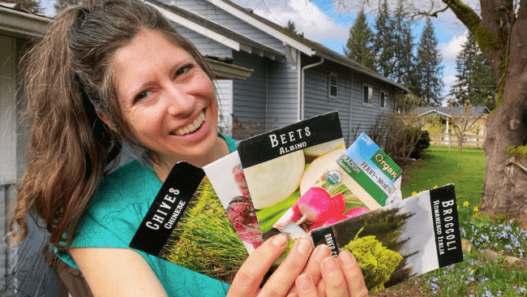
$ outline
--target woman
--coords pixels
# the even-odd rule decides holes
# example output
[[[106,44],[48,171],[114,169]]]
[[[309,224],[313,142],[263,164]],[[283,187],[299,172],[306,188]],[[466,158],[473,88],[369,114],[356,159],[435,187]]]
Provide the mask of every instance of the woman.
[[[127,247],[172,166],[180,160],[201,167],[235,150],[234,140],[217,133],[218,105],[212,83],[213,75],[208,65],[193,45],[177,33],[174,27],[153,8],[138,1],[122,0],[102,1],[88,1],[66,10],[57,17],[43,40],[28,55],[26,73],[28,108],[33,123],[29,145],[25,175],[21,183],[11,230],[18,224],[21,231],[15,239],[21,239],[28,233],[24,216],[32,210],[43,218],[62,259],[83,272],[95,296],[219,296],[252,296],[258,293],[260,283],[271,264],[286,248],[286,238],[280,235],[268,241],[248,257],[231,286]],[[360,269],[351,254],[344,252],[338,261],[331,256],[327,247],[319,247],[313,252],[309,241],[296,242],[290,254],[261,289],[260,294],[284,296],[289,293],[301,296],[363,296],[367,293]],[[105,172],[116,159],[124,140],[146,151],[143,155],[109,174]]]

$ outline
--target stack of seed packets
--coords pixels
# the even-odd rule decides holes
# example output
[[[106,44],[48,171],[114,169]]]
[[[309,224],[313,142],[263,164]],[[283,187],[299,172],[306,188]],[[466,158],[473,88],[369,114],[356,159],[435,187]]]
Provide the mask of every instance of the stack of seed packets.
[[[282,233],[289,236],[291,245],[296,238],[304,237],[312,239],[315,245],[324,244],[330,246],[335,256],[343,249],[352,252],[358,260],[371,293],[434,269],[463,260],[461,249],[454,189],[452,185],[428,191],[402,201],[400,192],[401,170],[366,134],[362,135],[346,150],[337,112],[331,112],[253,137],[236,143],[239,150],[200,169],[184,162],[177,163],[168,176],[130,244],[131,247],[230,284],[249,253],[274,234]],[[269,275],[286,256],[287,252],[271,268]]]

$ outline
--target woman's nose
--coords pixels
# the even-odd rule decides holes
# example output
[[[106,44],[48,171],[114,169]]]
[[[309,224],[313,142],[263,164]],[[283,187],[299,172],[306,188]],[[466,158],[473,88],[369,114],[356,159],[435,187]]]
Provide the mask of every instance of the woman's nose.
[[[166,96],[167,108],[167,112],[171,115],[177,117],[185,117],[189,115],[193,114],[195,107],[196,100],[194,96],[185,91],[185,89],[177,85],[173,85],[166,89],[168,89]]]

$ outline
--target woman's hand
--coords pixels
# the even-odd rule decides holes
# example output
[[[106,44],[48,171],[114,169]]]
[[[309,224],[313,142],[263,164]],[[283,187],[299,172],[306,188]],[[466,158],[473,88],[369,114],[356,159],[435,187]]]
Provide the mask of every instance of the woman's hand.
[[[241,267],[234,279],[227,295],[229,297],[244,296],[285,296],[294,284],[295,280],[302,272],[311,254],[312,248],[312,244],[309,240],[303,239],[296,241],[286,258],[274,272],[260,291],[259,287],[265,275],[275,260],[285,251],[288,241],[284,235],[280,234],[268,239],[250,255]]]
[[[361,297],[368,296],[368,291],[362,273],[354,256],[350,253],[346,251],[342,251],[337,259],[330,255],[330,248],[324,245],[320,245],[314,252],[304,272],[295,281],[296,286],[292,290],[288,297],[298,296],[299,297],[317,297],[326,296],[331,297],[344,296]]]
[[[316,248],[312,255],[312,243],[308,240],[302,239],[296,242],[286,258],[275,271],[260,291],[259,287],[264,276],[275,260],[286,250],[287,240],[284,235],[278,235],[268,240],[251,254],[242,266],[237,274],[227,295],[228,297],[245,296],[297,296],[301,297],[306,296],[354,296],[364,297],[368,295],[362,274],[353,256],[347,252],[342,252],[338,260],[332,257],[329,247],[323,245]]]

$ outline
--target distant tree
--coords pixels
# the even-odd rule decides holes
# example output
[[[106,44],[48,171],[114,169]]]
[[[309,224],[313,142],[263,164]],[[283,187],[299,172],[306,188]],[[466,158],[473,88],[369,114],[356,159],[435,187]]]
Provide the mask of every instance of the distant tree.
[[[373,34],[371,30],[368,25],[366,16],[363,9],[359,14],[354,24],[350,29],[350,33],[344,52],[347,57],[354,60],[363,65],[371,69],[375,69],[374,68],[375,57],[372,51]]]
[[[442,57],[438,49],[438,41],[435,35],[434,28],[430,19],[428,17],[417,47],[416,63],[417,65],[416,72],[418,85],[414,91],[417,95],[423,98],[423,105],[440,105],[440,98],[442,87],[443,66],[441,66]]]
[[[393,75],[393,79],[397,82],[406,86],[412,89],[417,86],[416,77],[414,74],[415,70],[415,59],[413,54],[414,42],[410,20],[405,17],[404,4],[404,0],[399,0],[391,22],[393,33],[395,40],[393,49],[395,60],[395,67]]]
[[[58,13],[70,6],[75,5],[81,2],[81,0],[56,0],[55,4],[54,5],[55,12]]]
[[[285,28],[286,30],[295,34],[297,34],[296,27],[293,21],[292,20],[288,20],[287,24]]]
[[[9,3],[13,3],[20,4],[22,8],[34,14],[43,12],[42,11],[42,9],[40,5],[40,1],[38,0],[4,0],[0,2]]]
[[[379,0],[378,7],[378,13],[374,27],[376,32],[374,36],[373,47],[373,51],[376,57],[375,70],[382,75],[393,80],[394,68],[395,70],[394,44],[395,40],[391,26],[391,19],[387,0],[384,0],[381,4],[381,0]]]
[[[452,88],[451,95],[459,102],[464,102],[468,99],[473,106],[485,105],[490,109],[494,108],[494,92],[496,84],[490,63],[480,50],[476,42],[473,34],[469,33],[467,40],[462,46],[462,49],[456,58],[457,82]]]
[[[451,101],[449,102],[450,110],[450,121],[452,122],[452,126],[458,140],[458,146],[457,150],[461,151],[463,147],[463,143],[465,134],[475,127],[483,116],[483,112],[477,113],[475,108],[471,104],[469,100],[464,101],[463,103]],[[454,106],[460,106],[460,114],[454,117]]]

